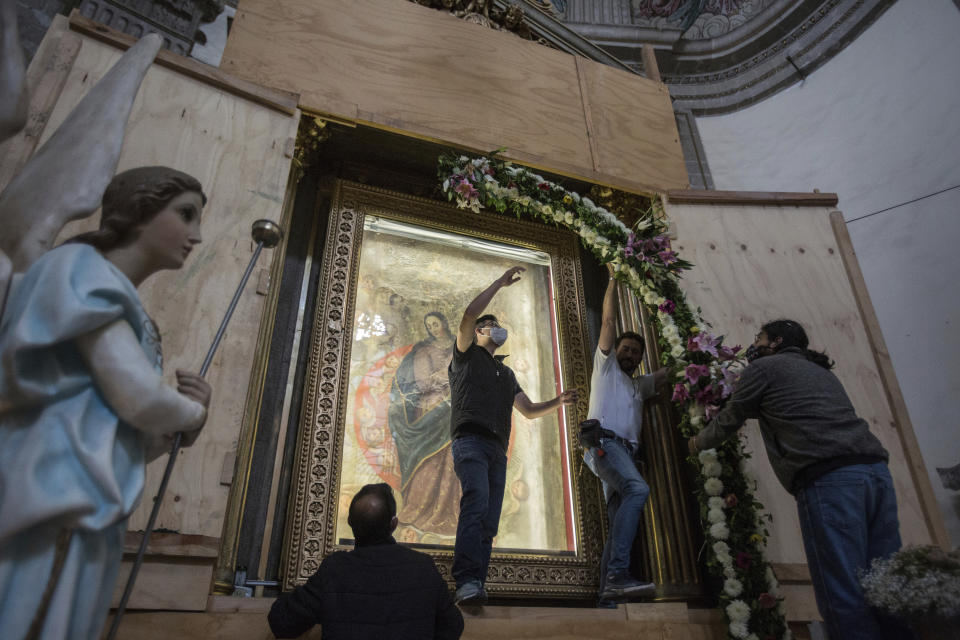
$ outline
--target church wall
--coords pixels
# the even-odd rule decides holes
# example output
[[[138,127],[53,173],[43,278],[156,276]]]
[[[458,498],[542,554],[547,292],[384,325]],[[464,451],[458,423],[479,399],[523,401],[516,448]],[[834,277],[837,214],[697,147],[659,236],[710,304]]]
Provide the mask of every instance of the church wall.
[[[686,186],[687,178],[669,95],[663,84],[481,26],[404,0],[244,0],[237,13],[220,68],[258,83],[301,93],[301,109],[484,152],[506,147],[506,156],[536,167],[630,190],[651,192]]]
[[[738,113],[696,120],[717,190],[773,190],[818,189],[837,193],[853,242],[952,544],[960,544],[960,493],[946,488],[934,468],[960,465],[954,400],[960,392],[960,341],[955,334],[960,315],[960,291],[956,282],[960,261],[955,246],[960,233],[960,123],[955,116],[960,92],[960,38],[960,10],[951,0],[896,3],[853,43],[802,83]],[[743,292],[754,305],[782,285],[769,283]],[[820,301],[812,298],[806,308],[795,309],[798,321],[818,317]],[[826,346],[813,330],[813,345]],[[882,210],[919,198],[924,199],[886,211]]]

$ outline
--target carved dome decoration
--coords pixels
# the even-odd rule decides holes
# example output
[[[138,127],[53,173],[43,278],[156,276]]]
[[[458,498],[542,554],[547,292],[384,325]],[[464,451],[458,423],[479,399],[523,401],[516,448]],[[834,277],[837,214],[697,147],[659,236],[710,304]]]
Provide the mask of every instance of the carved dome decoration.
[[[662,79],[669,87],[677,111],[690,111],[697,115],[724,113],[740,109],[800,81],[842,49],[855,38],[892,4],[894,0],[566,0],[560,20],[578,34],[590,40],[638,72],[642,70],[640,50],[643,43],[654,45]]]

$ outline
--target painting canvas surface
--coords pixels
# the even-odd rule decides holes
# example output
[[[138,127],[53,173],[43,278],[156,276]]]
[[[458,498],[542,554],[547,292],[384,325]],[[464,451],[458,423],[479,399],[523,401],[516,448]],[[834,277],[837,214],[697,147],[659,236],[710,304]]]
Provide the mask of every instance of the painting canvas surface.
[[[453,547],[461,492],[450,452],[450,396],[447,372],[458,324],[469,301],[514,264],[526,268],[519,283],[500,290],[488,308],[509,332],[509,339],[497,354],[510,354],[505,363],[513,369],[522,388],[533,401],[549,400],[560,392],[561,373],[549,255],[522,247],[502,244],[368,215],[364,226],[353,324],[347,408],[345,417],[336,541],[348,545],[352,537],[346,518],[350,499],[364,483],[387,482],[394,488],[398,503],[398,541],[437,548]],[[503,511],[494,550],[571,555],[576,549],[571,519],[569,462],[565,450],[567,440],[560,411],[531,422],[514,410]]]

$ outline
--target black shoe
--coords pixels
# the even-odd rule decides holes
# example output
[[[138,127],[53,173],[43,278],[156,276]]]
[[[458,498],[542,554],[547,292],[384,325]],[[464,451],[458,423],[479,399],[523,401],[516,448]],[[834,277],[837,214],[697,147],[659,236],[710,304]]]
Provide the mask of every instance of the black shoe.
[[[618,601],[600,598],[599,598],[596,605],[597,609],[617,609],[620,603]]]
[[[653,595],[656,586],[651,582],[641,582],[635,579],[625,571],[613,572],[607,575],[603,591],[600,594],[600,600],[609,600],[628,596],[645,595]]]
[[[468,606],[481,604],[486,601],[487,595],[482,583],[477,580],[464,583],[456,589],[455,598],[455,603],[459,605],[464,605]]]

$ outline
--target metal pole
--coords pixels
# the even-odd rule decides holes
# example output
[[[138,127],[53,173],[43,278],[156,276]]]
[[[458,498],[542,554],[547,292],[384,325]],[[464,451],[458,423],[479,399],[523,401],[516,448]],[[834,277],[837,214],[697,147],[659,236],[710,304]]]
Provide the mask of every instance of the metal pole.
[[[117,608],[106,640],[115,640],[116,634],[131,594],[148,545],[149,539],[159,513],[160,508],[181,444],[183,433],[177,432],[174,438],[169,458],[140,544],[120,601]],[[268,220],[259,220],[254,223],[252,232],[254,238],[258,243],[249,263],[216,334],[200,369],[199,376],[204,377],[207,372],[218,347],[259,256],[264,246],[273,247],[278,243],[281,237],[281,231],[276,224]]]

